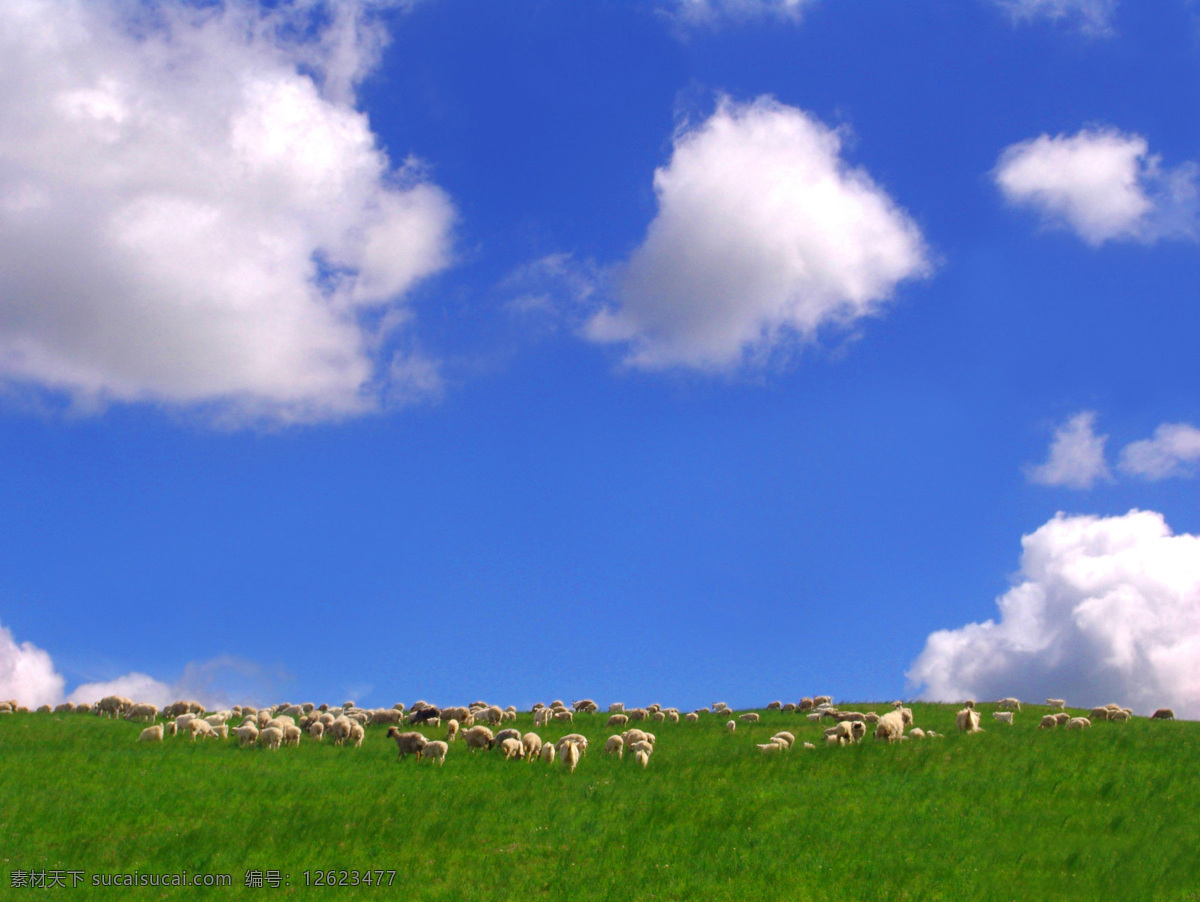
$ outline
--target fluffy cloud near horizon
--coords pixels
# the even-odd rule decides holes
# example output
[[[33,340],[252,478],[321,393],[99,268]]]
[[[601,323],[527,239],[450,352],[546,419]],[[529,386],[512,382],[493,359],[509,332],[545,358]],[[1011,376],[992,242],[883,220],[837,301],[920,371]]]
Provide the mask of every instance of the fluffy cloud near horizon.
[[[653,175],[659,210],[642,244],[614,274],[616,304],[600,311],[588,321],[583,333],[593,341],[626,344],[626,365],[650,369],[680,366],[715,371],[757,364],[797,341],[813,341],[822,327],[847,327],[878,312],[901,281],[926,275],[931,268],[919,228],[862,169],[849,166],[842,158],[843,134],[801,111],[765,96],[743,105],[724,98],[709,119],[676,135],[671,160]]]
[[[1112,32],[1112,23],[1119,0],[995,0],[998,4],[1009,11],[1015,21],[1019,22],[1043,19],[1068,22],[1091,34],[1106,34]]]
[[[1107,241],[1124,239],[1151,242],[1164,237],[1195,237],[1196,231],[1197,197],[1197,166],[1189,162],[1172,169],[1164,169],[1159,156],[1150,154],[1147,139],[1137,134],[1124,134],[1113,128],[1092,128],[1070,135],[1044,135],[1011,145],[1002,152],[993,176],[1008,202],[1038,211],[1048,225],[1072,229],[1087,243],[1097,247]]]
[[[1062,486],[1079,489],[1091,488],[1096,481],[1112,479],[1105,457],[1105,446],[1108,436],[1094,434],[1095,412],[1083,410],[1056,429],[1046,462],[1026,468],[1026,475],[1030,482],[1050,486]]]
[[[116,694],[162,706],[179,699],[196,699],[213,709],[237,702],[265,703],[271,693],[276,693],[287,680],[287,674],[232,655],[223,655],[204,661],[194,661],[186,664],[179,678],[170,684],[141,672],[131,672],[112,679],[81,684],[64,696],[66,680],[56,669],[51,654],[27,641],[17,643],[10,630],[0,624],[0,699],[14,699],[31,709],[47,704],[52,706],[65,701],[88,705],[107,695]]]
[[[1067,698],[1071,704],[1085,707],[1116,701],[1144,715],[1160,706],[1172,706],[1181,717],[1200,718],[1200,602],[1200,535],[1173,535],[1160,513],[1135,510],[1117,517],[1059,515],[1024,538],[1019,581],[997,601],[1001,618],[932,633],[907,676],[925,698],[939,700],[1016,696],[1038,701],[1047,696]]]
[[[18,644],[9,630],[0,623],[0,699],[6,700],[13,699],[32,709],[44,704],[55,704],[61,700],[65,679],[55,671],[50,654],[27,641]]]
[[[414,159],[393,167],[354,101],[354,84],[376,63],[385,35],[365,4],[292,0],[265,8],[239,0],[208,4],[50,3],[16,0],[0,5],[0,137],[0,193],[0,380],[63,392],[84,407],[113,400],[219,406],[245,417],[310,421],[377,409],[396,364],[385,335],[410,317],[401,299],[416,283],[448,265],[454,207]]]
[[[1189,465],[1200,460],[1200,429],[1185,423],[1162,424],[1156,429],[1152,438],[1133,442],[1123,447],[1118,465],[1122,472],[1155,481],[1178,476],[1191,476]]]

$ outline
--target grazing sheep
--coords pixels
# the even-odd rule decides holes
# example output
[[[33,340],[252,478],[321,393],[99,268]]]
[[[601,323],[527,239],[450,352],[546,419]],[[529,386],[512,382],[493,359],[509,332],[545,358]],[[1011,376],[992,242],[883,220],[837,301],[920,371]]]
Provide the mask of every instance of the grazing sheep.
[[[807,741],[802,744],[802,748],[806,750],[812,750],[817,748],[813,743]]]
[[[624,703],[620,702],[616,702],[609,705],[608,710],[610,714],[624,713]]]
[[[447,730],[446,741],[449,742],[455,741],[459,732],[459,721],[452,718],[447,721]]]
[[[804,697],[796,705],[796,710],[799,712],[805,712],[809,711],[814,707],[814,703],[813,699],[809,697]]]
[[[1014,722],[1014,711],[996,711],[992,713],[994,719],[1012,726]]]
[[[427,742],[420,751],[418,756],[418,760],[423,760],[427,759],[437,761],[439,767],[444,765],[445,758],[448,750],[448,743],[444,741],[433,740]]]
[[[1175,714],[1173,709],[1167,708],[1159,708],[1152,714],[1150,719],[1155,720],[1175,720]]]
[[[158,724],[143,729],[138,738],[138,742],[149,742],[153,741],[162,742],[164,734],[164,729],[162,724]]]
[[[584,699],[572,702],[572,706],[577,713],[581,712],[586,713],[594,713],[598,710],[598,706],[592,699]]]
[[[606,741],[604,751],[609,754],[614,754],[620,759],[622,759],[625,746],[623,738],[619,735],[612,735]]]
[[[402,760],[407,754],[415,754],[419,760],[423,748],[428,744],[428,740],[420,733],[414,731],[402,732],[395,726],[390,726],[386,735],[396,743],[398,750],[398,759]]]
[[[818,707],[822,705],[827,705],[832,704],[832,696],[822,695],[820,696],[814,696],[812,700],[813,702],[813,707]]]
[[[302,732],[299,726],[293,724],[282,727],[282,745],[289,746],[287,745],[299,746]]]
[[[1065,728],[1069,730],[1078,730],[1088,728],[1091,726],[1091,721],[1086,717],[1072,717],[1066,724]]]
[[[554,711],[554,720],[563,721],[573,722],[574,716],[574,712],[563,709],[558,709]]]
[[[795,744],[795,737],[791,732],[785,731],[780,731],[773,736],[771,742],[780,739],[785,740],[787,745],[789,748]]]
[[[166,731],[166,735],[173,737],[177,735],[177,726],[174,721],[170,721],[165,724]]]
[[[361,746],[365,736],[365,729],[360,723],[352,723],[350,733],[348,737],[353,746],[357,748]]]
[[[1008,697],[1000,699],[997,703],[997,706],[1002,709],[1012,709],[1019,713],[1021,710],[1021,704],[1019,700],[1014,697]]]
[[[876,726],[874,734],[874,739],[883,739],[889,742],[896,742],[903,736],[905,724],[903,709],[895,709],[881,716]]]
[[[922,739],[926,738],[926,733],[920,728],[912,728],[907,735],[913,738],[918,739]]]
[[[782,751],[786,750],[786,745],[772,741],[766,743],[756,744],[760,752],[765,755],[778,753]]]
[[[490,749],[494,741],[494,735],[489,728],[481,725],[478,725],[462,732],[462,737],[466,745],[470,749]]]
[[[440,709],[428,705],[419,710],[414,710],[408,719],[409,724],[426,724],[434,726],[440,726]],[[496,708],[498,715],[496,723],[498,723],[502,713],[499,708]]]
[[[256,725],[253,721],[247,721],[235,730],[235,734],[238,740],[239,746],[244,748],[255,744],[259,737],[259,731]]]
[[[863,721],[842,721],[825,731],[826,741],[830,743],[831,738],[841,745],[858,743],[865,735],[866,727]]]
[[[258,738],[259,743],[269,750],[279,750],[283,737],[283,733],[281,729],[276,727],[267,727],[260,731]]]
[[[1065,708],[1066,702],[1064,699],[1046,698],[1046,704],[1051,707],[1058,707],[1060,710]]]
[[[585,755],[589,745],[587,738],[580,734],[576,733],[570,733],[560,738],[556,744],[558,747],[558,755],[562,755],[564,745],[569,742],[575,744],[579,750],[580,756]]]
[[[1054,715],[1053,714],[1059,726],[1065,725],[1071,719],[1071,715],[1066,712],[1060,712]]]
[[[767,706],[766,710],[782,710],[783,704],[781,700],[777,700],[770,702]]]
[[[326,728],[334,740],[334,744],[339,746],[343,744],[346,739],[350,737],[352,727],[355,725],[346,716],[339,716]],[[389,735],[391,730],[395,727],[389,729]]]
[[[510,737],[506,737],[498,742],[498,746],[502,752],[506,760],[515,759],[520,759],[524,752],[522,742],[518,739]]]
[[[1126,722],[1133,716],[1127,709],[1121,709],[1121,710],[1109,712],[1109,721],[1120,722]]]
[[[399,724],[402,720],[402,713],[394,709],[378,709],[371,712],[369,716],[369,722],[373,725],[379,725],[386,724],[390,725]]]
[[[580,750],[578,745],[572,741],[566,741],[562,746],[561,756],[563,765],[568,768],[570,773],[573,773],[580,759]]]
[[[319,742],[323,740],[324,730],[325,729],[324,724],[318,720],[309,725],[309,734],[312,739]]]
[[[756,723],[760,721],[760,715],[756,712],[750,712],[739,715],[738,720],[744,723]]]
[[[975,711],[972,704],[967,706],[956,713],[956,724],[959,731],[972,734],[984,731],[980,727],[980,717],[979,712]]]
[[[867,712],[862,716],[865,723],[871,726],[875,726],[878,722],[880,718],[879,714],[875,712]]]
[[[1109,720],[1110,712],[1107,707],[1098,707],[1091,710],[1090,715],[1090,719],[1095,720]]]
[[[606,727],[623,726],[627,724],[629,720],[628,716],[624,714],[618,713],[610,716],[606,723]]]
[[[556,748],[554,744],[547,742],[542,745],[540,755],[541,759],[544,763],[553,764],[556,756]]]
[[[544,743],[541,737],[537,734],[533,732],[527,732],[522,736],[521,740],[524,750],[524,755],[527,760],[531,762],[537,759]]]
[[[655,711],[651,716],[651,720],[655,722],[665,722],[667,718],[667,714],[661,711]]]
[[[735,731],[737,727],[737,723],[733,720],[729,720],[725,726],[727,731],[731,732]]]
[[[147,721],[152,723],[156,718],[158,714],[158,710],[156,706],[148,703],[136,703],[124,714],[125,718],[131,721]],[[43,706],[48,714],[50,710],[49,706]],[[37,710],[41,711],[42,707]]]
[[[217,738],[217,734],[212,726],[204,720],[197,719],[189,722],[188,726],[193,742],[199,736],[203,738]]]
[[[639,729],[634,728],[626,731],[620,735],[627,746],[638,741],[643,741],[654,742],[651,738],[651,734],[645,732]]]
[[[810,713],[806,715],[806,719],[811,722],[820,722],[822,715],[819,713]]]
[[[629,750],[635,753],[641,751],[648,755],[653,753],[654,747],[652,743],[644,740],[639,740],[628,745]]]
[[[784,704],[781,709],[783,713],[794,713],[796,710],[796,704],[790,702]]]
[[[639,750],[635,752],[634,758],[636,763],[641,765],[644,768],[648,767],[650,756],[644,751]]]
[[[634,708],[627,711],[626,713],[630,721],[638,721],[645,720],[648,716],[648,711],[643,708]]]
[[[699,714],[695,712],[690,712],[685,715],[685,720],[688,722],[698,722],[699,718]]]
[[[506,739],[512,738],[520,741],[522,737],[519,730],[512,728],[508,728],[495,733],[494,738],[494,745],[498,745]]]

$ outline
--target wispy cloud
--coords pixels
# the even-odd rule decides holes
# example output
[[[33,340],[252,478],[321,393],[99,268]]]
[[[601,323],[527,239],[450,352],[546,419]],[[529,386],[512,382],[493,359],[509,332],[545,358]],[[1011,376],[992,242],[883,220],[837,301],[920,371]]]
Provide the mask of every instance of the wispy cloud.
[[[994,0],[997,4],[1009,11],[1014,21],[1019,23],[1041,20],[1059,22],[1078,28],[1085,33],[1095,35],[1112,34],[1113,22],[1119,0]]]
[[[1155,481],[1172,477],[1193,476],[1191,465],[1200,461],[1200,429],[1185,423],[1159,425],[1152,438],[1135,441],[1125,446],[1121,451],[1118,467],[1124,473]]]
[[[1048,459],[1044,463],[1026,468],[1026,477],[1033,483],[1050,486],[1062,486],[1079,489],[1091,488],[1096,481],[1112,479],[1105,457],[1105,446],[1108,436],[1094,434],[1095,414],[1091,411],[1082,411],[1056,429],[1049,451]]]

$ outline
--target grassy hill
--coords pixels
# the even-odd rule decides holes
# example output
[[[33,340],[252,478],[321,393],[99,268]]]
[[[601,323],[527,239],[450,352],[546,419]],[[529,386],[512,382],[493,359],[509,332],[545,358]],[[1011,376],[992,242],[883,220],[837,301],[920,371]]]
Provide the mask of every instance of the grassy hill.
[[[560,766],[503,761],[498,753],[471,753],[455,742],[443,768],[397,757],[384,727],[372,727],[358,750],[309,741],[275,752],[179,738],[152,745],[135,742],[142,725],[81,715],[20,714],[0,717],[0,898],[25,898],[12,884],[13,872],[81,871],[83,884],[54,898],[336,898],[487,899],[905,900],[1200,899],[1200,722],[1097,723],[1088,732],[1038,731],[1041,709],[1027,706],[1012,728],[992,721],[984,705],[985,734],[958,736],[951,706],[914,705],[915,725],[947,733],[942,739],[801,750],[803,740],[820,743],[821,728],[798,714],[762,711],[762,723],[725,733],[724,718],[706,714],[699,723],[653,724],[658,746],[647,770],[602,754],[606,714],[587,715],[537,731],[548,740],[576,730],[593,743],[573,776]],[[230,874],[232,887],[93,887],[94,877],[135,873]],[[315,887],[316,871],[372,871],[370,886]],[[781,728],[797,734],[797,747],[768,759],[754,747]],[[247,871],[279,872],[280,887],[247,888]],[[843,702],[844,709],[885,711],[888,706]],[[523,713],[516,726],[529,731],[532,716]]]

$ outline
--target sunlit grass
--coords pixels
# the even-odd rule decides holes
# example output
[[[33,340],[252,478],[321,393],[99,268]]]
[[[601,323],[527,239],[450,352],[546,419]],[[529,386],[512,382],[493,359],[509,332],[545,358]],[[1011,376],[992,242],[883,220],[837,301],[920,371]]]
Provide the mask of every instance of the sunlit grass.
[[[1027,709],[1012,728],[985,719],[985,734],[955,736],[953,708],[915,704],[916,725],[947,733],[942,739],[803,751],[799,742],[820,742],[821,727],[796,714],[763,711],[763,722],[726,734],[723,719],[708,714],[695,724],[653,724],[658,747],[647,770],[602,754],[606,715],[585,716],[538,731],[550,740],[574,729],[594,741],[575,774],[453,745],[444,768],[398,760],[383,727],[372,727],[359,750],[312,742],[274,753],[223,743],[170,739],[158,746],[135,742],[142,725],[78,715],[0,716],[0,848],[5,858],[0,897],[8,897],[12,870],[81,870],[88,874],[142,872],[230,873],[234,888],[72,890],[66,899],[108,894],[124,899],[215,898],[332,894],[339,898],[389,898],[402,887],[414,899],[604,899],[632,894],[659,899],[985,900],[1106,899],[1200,900],[1200,723],[1099,723],[1087,732],[1038,731],[1039,709]],[[395,870],[391,888],[306,888],[304,873],[321,869]],[[767,759],[754,746],[783,727],[797,734],[796,749]],[[245,872],[276,870],[291,883],[276,889],[245,889]],[[886,711],[885,704],[846,706]],[[531,729],[529,714],[517,726]]]

